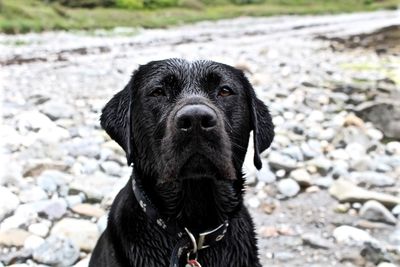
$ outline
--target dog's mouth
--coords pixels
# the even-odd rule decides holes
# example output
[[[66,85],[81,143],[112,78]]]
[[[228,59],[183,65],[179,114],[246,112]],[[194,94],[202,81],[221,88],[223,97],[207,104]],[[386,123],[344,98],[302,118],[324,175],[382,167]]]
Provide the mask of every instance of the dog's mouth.
[[[203,155],[196,153],[189,158],[184,165],[180,168],[178,176],[179,179],[202,179],[206,178],[217,179],[222,179],[222,175],[217,167],[210,159]]]

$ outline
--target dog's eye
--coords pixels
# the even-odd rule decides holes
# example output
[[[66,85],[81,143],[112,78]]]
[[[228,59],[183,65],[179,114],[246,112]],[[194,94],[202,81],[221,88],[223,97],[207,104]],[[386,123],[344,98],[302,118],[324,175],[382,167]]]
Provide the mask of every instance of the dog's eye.
[[[164,96],[166,95],[164,90],[161,88],[157,88],[151,92],[150,95],[151,97],[155,97]]]
[[[218,96],[225,97],[232,95],[233,93],[232,89],[231,89],[228,87],[226,86],[224,86],[220,88],[218,94]]]

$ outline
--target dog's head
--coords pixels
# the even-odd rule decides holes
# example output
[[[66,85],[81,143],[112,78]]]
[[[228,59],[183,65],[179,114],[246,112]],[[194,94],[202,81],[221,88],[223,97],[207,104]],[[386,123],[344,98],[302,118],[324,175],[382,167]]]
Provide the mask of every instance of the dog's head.
[[[260,153],[269,147],[274,135],[272,122],[267,107],[257,98],[253,89],[243,72],[227,65],[209,61],[188,62],[179,58],[152,62],[139,67],[126,87],[112,98],[102,111],[101,125],[107,132],[124,150],[129,164],[134,162],[135,167],[142,173],[157,180],[157,184],[166,182],[206,177],[219,180],[233,180],[241,178],[241,170],[247,148],[250,131],[254,132],[254,163],[257,168],[261,168]]]

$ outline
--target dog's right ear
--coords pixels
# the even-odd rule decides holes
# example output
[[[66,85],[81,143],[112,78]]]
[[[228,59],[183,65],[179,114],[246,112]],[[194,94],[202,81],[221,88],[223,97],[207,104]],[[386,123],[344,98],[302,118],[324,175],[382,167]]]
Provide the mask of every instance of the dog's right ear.
[[[131,127],[131,117],[133,89],[133,77],[130,82],[126,85],[124,89],[115,95],[106,105],[103,109],[100,119],[101,125],[102,127],[112,139],[118,143],[124,150],[126,154],[128,166],[133,162],[133,154],[132,156],[133,148],[133,139]]]

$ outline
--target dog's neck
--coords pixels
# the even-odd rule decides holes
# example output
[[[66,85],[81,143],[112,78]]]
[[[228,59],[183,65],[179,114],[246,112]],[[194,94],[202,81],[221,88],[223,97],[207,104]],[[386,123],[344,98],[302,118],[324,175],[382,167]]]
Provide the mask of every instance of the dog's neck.
[[[181,227],[186,227],[195,233],[203,232],[217,227],[225,221],[230,219],[240,207],[242,200],[242,189],[243,183],[237,180],[233,181],[220,180],[207,178],[186,179],[178,182],[174,181],[157,184],[154,179],[148,179],[143,174],[137,179],[142,179],[143,189],[162,216],[176,221]]]

